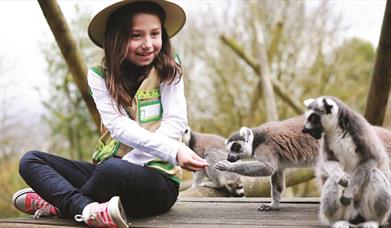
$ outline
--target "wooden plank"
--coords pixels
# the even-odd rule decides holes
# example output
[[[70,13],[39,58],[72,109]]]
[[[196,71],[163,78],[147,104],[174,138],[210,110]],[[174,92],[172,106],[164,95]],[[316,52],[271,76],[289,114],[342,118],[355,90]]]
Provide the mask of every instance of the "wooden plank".
[[[69,219],[65,219],[45,218],[34,219],[31,217],[22,217],[24,218],[19,218],[1,219],[0,222],[0,227],[9,227],[16,228],[20,227],[27,228],[27,227],[38,228],[49,227],[47,228],[56,227],[85,227],[85,225],[81,223],[78,223],[73,220]]]
[[[134,220],[132,224],[136,227],[191,227],[216,227],[220,226],[229,227],[237,227],[241,226],[246,227],[260,227],[264,226],[273,227],[289,226],[300,227],[315,227],[320,225],[318,218],[318,203],[295,204],[287,203],[282,203],[282,209],[278,211],[261,212],[256,209],[259,205],[259,201],[249,202],[201,202],[197,201],[191,202],[185,202],[179,201],[169,212],[154,219],[149,218]]]
[[[180,202],[230,202],[245,203],[249,202],[252,203],[256,202],[257,203],[261,202],[265,203],[269,203],[271,200],[271,198],[263,197],[240,198],[220,197],[210,197],[198,198],[194,197],[190,198],[185,197],[187,198],[181,198],[177,201]],[[315,197],[302,197],[300,198],[282,198],[280,202],[285,203],[319,203],[319,198]]]
[[[260,212],[257,209],[261,202],[269,202],[270,198],[183,198],[178,200],[174,207],[166,213],[156,216],[138,219],[129,218],[132,227],[320,227],[320,222],[318,218],[319,199],[315,198],[303,198],[283,199],[281,205],[281,210],[277,211]],[[0,227],[24,228],[29,227],[39,228],[46,227],[83,227],[83,224],[77,223],[70,219],[57,219],[43,218],[38,220],[34,220],[30,218],[16,218],[12,219],[0,219]]]

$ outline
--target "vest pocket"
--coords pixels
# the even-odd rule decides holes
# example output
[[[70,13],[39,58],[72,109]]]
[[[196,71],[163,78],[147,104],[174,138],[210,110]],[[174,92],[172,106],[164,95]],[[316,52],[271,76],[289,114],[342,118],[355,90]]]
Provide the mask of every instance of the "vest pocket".
[[[117,155],[120,144],[117,140],[112,139],[109,131],[106,131],[99,139],[94,153],[92,158],[94,164],[98,164],[109,158]]]
[[[109,131],[107,129],[106,132],[99,138],[98,143],[92,157],[92,160],[94,164],[98,164],[112,157],[122,157],[131,150],[133,149],[128,146],[123,144],[122,144],[118,141],[112,138]]]

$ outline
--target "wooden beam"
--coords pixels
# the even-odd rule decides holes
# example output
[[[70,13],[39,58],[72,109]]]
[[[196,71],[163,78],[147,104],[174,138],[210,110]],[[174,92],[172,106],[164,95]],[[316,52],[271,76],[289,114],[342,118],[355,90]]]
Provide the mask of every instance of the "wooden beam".
[[[92,97],[89,92],[86,75],[87,75],[87,67],[81,53],[79,48],[73,36],[58,4],[56,0],[38,0],[40,6],[45,17],[54,36],[64,58],[73,77],[79,91],[80,91],[82,98],[85,102],[95,124],[98,131],[100,128],[100,116],[97,110],[94,102]]]
[[[386,7],[382,27],[375,63],[372,79],[366,106],[365,115],[366,119],[372,124],[381,126],[383,123],[390,90],[391,86],[391,4],[390,0],[387,0]]]

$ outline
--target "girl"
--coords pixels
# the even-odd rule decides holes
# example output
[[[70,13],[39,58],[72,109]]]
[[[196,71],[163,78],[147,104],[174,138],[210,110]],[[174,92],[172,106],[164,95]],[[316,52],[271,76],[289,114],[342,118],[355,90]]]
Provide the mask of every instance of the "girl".
[[[169,210],[175,202],[178,195],[179,180],[181,172],[180,166],[185,169],[195,171],[205,168],[208,163],[179,141],[187,124],[185,99],[183,89],[182,71],[180,65],[174,60],[169,38],[175,35],[184,26],[185,14],[182,8],[175,4],[164,0],[126,0],[114,4],[100,11],[89,24],[88,33],[92,41],[104,50],[103,67],[92,67],[88,73],[88,82],[103,124],[105,132],[94,156],[97,165],[81,161],[73,161],[50,154],[37,151],[30,151],[21,158],[19,172],[30,188],[21,190],[15,193],[12,200],[16,208],[37,218],[42,215],[69,218],[97,227],[127,227],[126,215],[134,217],[155,215]],[[121,150],[128,152],[122,159],[111,155],[119,155]]]

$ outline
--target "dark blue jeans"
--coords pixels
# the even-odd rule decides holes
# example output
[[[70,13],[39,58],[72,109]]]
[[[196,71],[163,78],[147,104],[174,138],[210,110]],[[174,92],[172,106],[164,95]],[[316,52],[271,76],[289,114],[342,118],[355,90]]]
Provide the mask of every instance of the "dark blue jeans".
[[[151,168],[133,164],[127,161],[117,158],[112,158],[107,160],[101,164],[95,165],[87,162],[71,160],[47,153],[36,151],[29,151],[20,159],[19,173],[28,185],[44,199],[51,204],[58,208],[61,216],[65,218],[73,218],[75,214],[80,214],[85,206],[92,202],[107,202],[112,196],[119,196],[128,217],[139,217],[155,215],[162,213],[170,209],[174,204],[178,195],[178,184]]]

